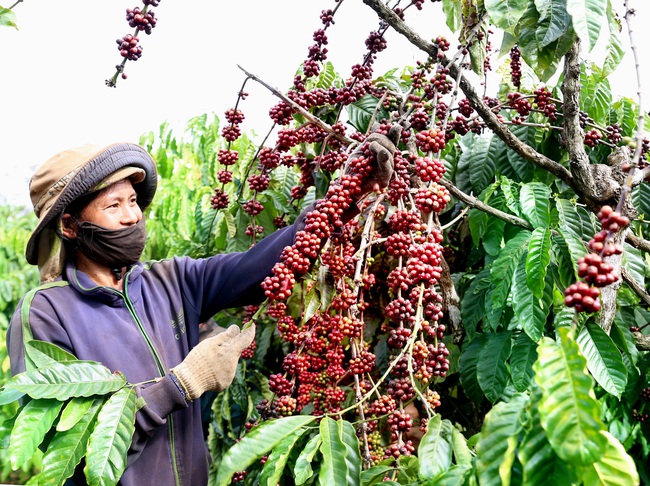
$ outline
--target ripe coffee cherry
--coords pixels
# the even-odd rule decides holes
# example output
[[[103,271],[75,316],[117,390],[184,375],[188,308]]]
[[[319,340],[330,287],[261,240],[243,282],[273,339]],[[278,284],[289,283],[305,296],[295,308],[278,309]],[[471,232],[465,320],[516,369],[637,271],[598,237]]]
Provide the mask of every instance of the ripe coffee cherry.
[[[444,149],[446,142],[444,133],[437,129],[429,129],[416,133],[416,144],[423,153],[431,152],[436,153]]]
[[[249,185],[252,190],[257,192],[261,192],[265,190],[269,187],[270,181],[270,177],[266,174],[252,174],[248,179]]]
[[[283,396],[290,395],[292,391],[293,386],[291,382],[285,377],[281,374],[272,374],[269,378],[269,387],[272,392],[279,396]]]
[[[412,283],[410,278],[406,267],[397,267],[388,274],[387,280],[387,284],[390,289],[396,294],[399,290],[406,291]]]
[[[254,216],[260,214],[264,209],[264,205],[255,199],[251,199],[242,205],[242,209],[248,214]]]
[[[603,287],[612,284],[618,280],[618,276],[613,273],[614,269],[613,265],[607,262],[605,262],[601,256],[593,253],[590,253],[578,260],[578,276],[584,279],[589,284],[599,287]]]
[[[237,125],[241,124],[245,118],[244,114],[238,109],[230,108],[225,113],[225,118],[230,124]]]
[[[238,152],[234,150],[223,150],[223,149],[218,152],[217,159],[220,163],[226,166],[234,165],[238,160]]]
[[[507,97],[508,99],[508,105],[512,108],[523,118],[527,117],[530,113],[532,109],[532,106],[529,100],[523,97],[521,93],[516,92],[514,93],[508,93]]]
[[[139,7],[135,7],[134,9],[126,9],[126,18],[130,27],[136,28],[140,31],[145,31],[146,34],[150,34],[152,30],[156,25],[157,20],[153,11],[149,10],[143,13]]]
[[[446,170],[444,165],[441,160],[424,157],[418,157],[415,161],[415,169],[417,174],[423,182],[430,182],[428,181],[438,182],[442,177]]]
[[[288,125],[293,119],[293,115],[295,112],[286,102],[282,101],[273,107],[269,110],[269,115],[272,120],[279,125]]]
[[[214,190],[215,194],[211,196],[210,200],[212,208],[216,210],[223,209],[227,207],[229,203],[229,197],[224,191],[217,188]]]
[[[387,254],[395,257],[404,256],[408,255],[409,248],[411,244],[411,237],[408,233],[404,232],[397,232],[389,235],[386,239],[384,246]]]
[[[621,228],[623,228],[629,225],[629,219],[626,217],[621,215],[618,211],[614,211],[611,207],[612,206],[604,205],[597,214],[598,219],[601,221],[602,228],[613,233],[617,232]]]
[[[435,183],[431,183],[430,187],[426,188],[419,188],[414,197],[416,207],[425,214],[432,212],[439,213],[443,210],[451,199],[449,192],[446,188]]]
[[[273,275],[265,278],[261,285],[267,297],[271,300],[277,300],[284,301],[289,297],[295,284],[295,275],[284,263],[278,262],[273,268]]]
[[[511,48],[510,53],[510,59],[511,79],[514,86],[518,88],[521,86],[521,73],[522,75],[521,66],[521,53],[517,45],[516,45]]]
[[[463,115],[465,117],[469,117],[473,114],[474,110],[470,103],[468,99],[463,99],[459,100],[458,105],[459,113]]]
[[[225,184],[231,182],[233,179],[233,174],[232,172],[225,169],[221,169],[217,174],[217,178],[220,183]]]
[[[310,259],[305,256],[296,248],[292,246],[286,246],[281,254],[280,259],[290,269],[297,275],[302,275],[308,272],[311,265]]]
[[[565,306],[574,307],[577,312],[585,312],[592,313],[600,310],[601,304],[599,299],[600,291],[597,287],[590,286],[583,282],[578,282],[573,284],[565,289]]]
[[[351,373],[359,375],[365,373],[370,373],[374,370],[376,358],[374,354],[369,352],[365,351],[355,358],[351,358],[348,365]]]
[[[595,147],[595,146],[602,137],[602,134],[597,130],[593,129],[588,131],[585,134],[584,140],[584,144],[591,148]]]
[[[142,54],[142,47],[138,45],[139,39],[130,34],[126,34],[123,38],[116,40],[118,47],[121,56],[129,60],[134,61],[138,60]]]

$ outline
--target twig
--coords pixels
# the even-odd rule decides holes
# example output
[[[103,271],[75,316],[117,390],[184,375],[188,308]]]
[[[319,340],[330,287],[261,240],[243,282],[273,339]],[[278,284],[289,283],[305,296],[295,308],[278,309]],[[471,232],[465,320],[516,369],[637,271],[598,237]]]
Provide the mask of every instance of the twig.
[[[259,83],[271,91],[276,96],[289,105],[293,109],[306,118],[315,125],[327,132],[345,144],[349,145],[354,142],[347,137],[335,131],[332,127],[310,113],[298,104],[268,84],[255,75],[249,72],[242,67],[238,65],[238,68],[244,72],[249,78]]]
[[[531,230],[535,228],[526,220],[499,210],[492,207],[472,196],[468,195],[461,191],[451,183],[445,179],[441,179],[439,183],[449,190],[450,193],[463,202],[475,208],[483,211],[507,222]]]
[[[643,251],[650,253],[650,241],[644,239],[639,237],[630,231],[626,236],[626,241],[636,248]]]
[[[638,116],[636,136],[636,146],[631,166],[636,167],[638,164],[641,156],[643,141],[644,112],[642,108],[641,78],[640,71],[640,67],[637,48],[636,48],[633,36],[633,30],[630,18],[635,15],[635,10],[629,7],[630,2],[629,0],[625,0],[624,4],[626,11],[624,16],[630,41],[630,48],[632,52],[635,65],[636,80],[637,84],[638,108]]]

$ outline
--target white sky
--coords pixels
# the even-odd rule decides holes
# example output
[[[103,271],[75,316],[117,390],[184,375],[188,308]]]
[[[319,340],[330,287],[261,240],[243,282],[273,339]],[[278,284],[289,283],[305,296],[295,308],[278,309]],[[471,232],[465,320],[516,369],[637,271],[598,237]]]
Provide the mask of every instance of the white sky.
[[[0,88],[0,201],[29,205],[28,180],[35,168],[56,152],[86,143],[137,142],[142,133],[156,131],[162,122],[169,121],[179,137],[183,126],[191,117],[213,112],[223,120],[223,112],[234,104],[245,75],[237,68],[238,64],[284,92],[290,87],[295,71],[313,43],[312,32],[321,26],[320,11],[336,6],[333,0],[239,0],[235,2],[207,2],[162,0],[155,12],[159,22],[150,36],[140,35],[143,54],[140,60],[126,64],[127,80],[119,80],[116,88],[107,88],[103,81],[114,74],[114,66],[121,61],[115,40],[133,31],[125,21],[125,9],[143,5],[138,0],[82,1],[26,0],[15,7],[19,29],[0,28],[1,63]],[[375,13],[360,0],[345,0],[328,32],[329,59],[343,76],[347,76],[351,65],[360,61],[365,51],[364,41],[370,31],[378,28]],[[246,90],[250,95],[240,107],[247,117],[242,130],[264,133],[269,129],[268,109],[279,101],[258,84],[249,81]],[[389,50],[379,55],[375,69],[378,74],[425,57],[392,32],[388,39]],[[423,11],[409,10],[406,18],[423,37],[432,38],[439,34],[448,36],[439,4],[425,2]],[[616,93],[636,98],[636,84],[632,60],[629,53],[620,74],[610,78]],[[650,31],[646,25],[650,8],[647,1],[637,0],[632,2],[637,9],[634,36],[642,51],[650,44]],[[622,0],[613,1],[622,11]],[[8,7],[13,0],[4,0],[3,6]],[[650,101],[643,102],[647,111]]]

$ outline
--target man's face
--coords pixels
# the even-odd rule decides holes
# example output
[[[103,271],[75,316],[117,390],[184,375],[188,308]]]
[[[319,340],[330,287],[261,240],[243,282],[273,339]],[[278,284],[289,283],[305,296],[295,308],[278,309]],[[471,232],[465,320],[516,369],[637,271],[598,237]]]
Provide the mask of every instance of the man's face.
[[[133,187],[130,179],[124,179],[100,191],[98,195],[81,211],[79,220],[91,222],[108,229],[121,229],[138,223],[142,218],[142,212],[137,203],[137,194]]]

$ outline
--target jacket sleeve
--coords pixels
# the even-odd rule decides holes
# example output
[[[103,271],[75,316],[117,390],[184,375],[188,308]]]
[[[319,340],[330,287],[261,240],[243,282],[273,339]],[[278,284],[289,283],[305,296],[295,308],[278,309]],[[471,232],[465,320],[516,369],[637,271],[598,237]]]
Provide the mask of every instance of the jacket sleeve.
[[[75,354],[65,330],[61,324],[52,308],[48,306],[46,299],[40,299],[36,297],[31,303],[27,314],[22,312],[23,300],[19,305],[10,323],[7,334],[7,347],[9,355],[12,376],[26,371],[25,356],[25,342],[34,339],[49,342],[58,346],[71,354]],[[151,437],[159,426],[165,424],[170,413],[186,408],[188,405],[177,387],[167,374],[166,376],[150,384],[136,386],[136,394],[145,400],[146,405],[136,413],[136,427],[128,459],[129,463],[138,457],[149,437]],[[28,322],[23,322],[24,318],[28,318]]]
[[[296,233],[304,229],[304,219],[307,213],[314,208],[315,202],[301,212],[294,224],[278,230],[263,239],[245,252],[221,254],[208,258],[194,260],[187,258],[178,259],[180,278],[185,298],[200,316],[201,321],[210,318],[220,310],[230,308],[260,303],[265,297],[261,284],[265,278],[271,274],[273,267],[279,260],[284,248],[294,243]]]

